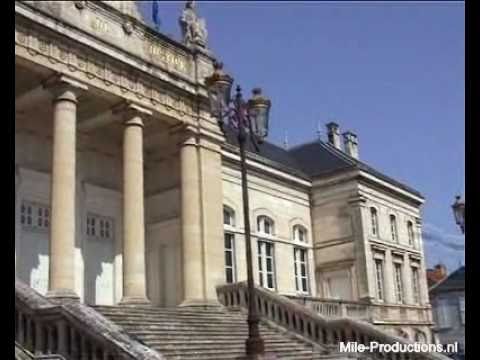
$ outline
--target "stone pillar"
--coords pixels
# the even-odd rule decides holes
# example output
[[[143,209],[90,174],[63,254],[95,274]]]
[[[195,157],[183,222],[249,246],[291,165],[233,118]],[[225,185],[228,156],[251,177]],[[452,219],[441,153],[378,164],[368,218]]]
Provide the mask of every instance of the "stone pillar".
[[[391,252],[390,248],[385,250],[384,275],[385,302],[388,304],[393,304],[397,303],[395,295],[395,285],[394,266]]]
[[[199,165],[198,152],[195,135],[188,133],[180,146],[181,207],[181,219],[183,278],[183,299],[182,306],[197,305],[203,305],[204,293],[203,253],[202,244],[201,221],[201,209],[200,186]]]
[[[62,76],[57,76],[44,85],[50,90],[54,97],[53,104],[53,153],[51,183],[51,207],[49,277],[49,290],[46,296],[61,298],[78,298],[75,292],[75,270],[74,263],[75,229],[76,151],[77,103],[78,91],[87,90],[85,86]]]
[[[368,215],[366,205],[366,199],[362,196],[358,196],[350,198],[349,201],[350,209],[353,227],[353,234],[356,251],[355,267],[357,270],[353,275],[357,277],[350,282],[357,285],[357,289],[352,289],[353,294],[358,294],[358,299],[362,300],[371,301],[376,298],[376,281],[373,257],[369,240],[368,225]]]
[[[143,124],[142,117],[152,114],[148,111],[129,103],[123,110],[124,125],[123,150],[123,270],[123,293],[122,304],[148,304],[146,285],[145,243],[144,198]]]
[[[204,259],[205,297],[207,305],[220,305],[216,291],[216,287],[225,283],[225,266],[223,218],[223,198],[221,148],[220,144],[214,142],[209,139],[199,138],[199,151],[201,187],[202,235],[204,254]]]
[[[180,306],[220,306],[216,292],[216,286],[224,283],[224,270],[223,207],[221,150],[219,143],[201,136],[196,136],[193,132],[183,129],[181,135],[182,140],[180,145],[181,193],[181,210],[183,278],[183,301]]]

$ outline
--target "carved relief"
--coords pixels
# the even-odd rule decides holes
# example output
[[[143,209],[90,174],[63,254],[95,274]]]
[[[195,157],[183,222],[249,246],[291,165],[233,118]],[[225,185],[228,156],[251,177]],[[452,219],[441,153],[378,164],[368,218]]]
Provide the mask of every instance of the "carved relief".
[[[16,44],[25,48],[32,57],[40,55],[45,57],[52,62],[58,62],[67,65],[67,69],[72,72],[80,71],[84,73],[89,80],[100,79],[106,86],[116,86],[120,88],[121,92],[125,94],[130,93],[134,94],[138,99],[149,99],[153,106],[160,107],[161,111],[185,121],[191,119],[194,115],[193,106],[189,100],[166,90],[162,89],[160,93],[157,89],[159,86],[153,83],[147,82],[131,75],[132,70],[124,71],[106,61],[99,60],[99,58],[91,55],[82,50],[78,47],[67,47],[59,43],[58,39],[54,39],[44,36],[38,35],[38,33],[16,26]],[[168,57],[173,64],[181,64],[173,57]]]

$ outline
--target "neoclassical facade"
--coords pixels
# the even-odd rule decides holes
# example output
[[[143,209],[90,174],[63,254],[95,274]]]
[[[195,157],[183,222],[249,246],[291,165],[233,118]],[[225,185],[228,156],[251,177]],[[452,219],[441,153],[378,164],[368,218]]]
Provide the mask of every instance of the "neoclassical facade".
[[[219,305],[216,286],[246,280],[245,249],[238,148],[231,132],[223,133],[210,114],[204,80],[213,70],[214,55],[204,46],[206,33],[197,45],[193,33],[188,46],[154,31],[144,24],[133,1],[15,1],[15,256],[16,276],[38,292],[53,298],[74,298],[91,305],[146,304],[161,306]],[[409,338],[430,341],[431,316],[426,283],[420,209],[425,199],[416,191],[376,171],[358,159],[358,139],[347,131],[343,148],[338,125],[330,123],[328,141],[317,140],[287,150],[266,142],[257,153],[251,148],[247,159],[255,278],[262,287],[304,302],[323,313],[327,305],[344,311],[343,315],[365,318]]]

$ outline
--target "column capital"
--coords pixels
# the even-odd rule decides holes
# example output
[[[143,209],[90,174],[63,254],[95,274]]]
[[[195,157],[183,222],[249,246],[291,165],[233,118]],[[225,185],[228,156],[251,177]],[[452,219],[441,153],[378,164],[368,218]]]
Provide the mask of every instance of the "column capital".
[[[144,118],[152,116],[153,112],[132,102],[123,102],[112,108],[112,112],[114,115],[118,115],[122,118],[124,125],[129,126],[139,126],[144,127],[143,120]]]
[[[54,97],[54,101],[63,100],[71,101],[77,103],[77,99],[80,94],[81,93],[88,90],[88,86],[81,82],[70,77],[66,76],[62,74],[56,74],[46,80],[43,84],[43,88],[51,93]]]

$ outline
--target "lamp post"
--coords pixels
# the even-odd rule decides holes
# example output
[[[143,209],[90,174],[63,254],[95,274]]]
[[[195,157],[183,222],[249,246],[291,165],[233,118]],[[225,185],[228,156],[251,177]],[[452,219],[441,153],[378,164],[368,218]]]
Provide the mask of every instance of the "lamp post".
[[[254,88],[252,98],[247,101],[243,100],[240,86],[237,86],[235,98],[231,100],[231,90],[234,79],[223,71],[223,64],[215,62],[214,67],[214,73],[205,80],[208,91],[212,115],[217,119],[222,130],[226,121],[232,130],[236,132],[238,140],[240,152],[241,176],[244,220],[246,249],[247,271],[248,301],[248,337],[246,341],[246,354],[249,359],[258,358],[264,354],[264,343],[259,331],[259,322],[260,318],[255,301],[255,290],[254,285],[250,227],[249,206],[245,149],[246,142],[249,138],[258,151],[258,146],[268,134],[269,112],[271,105],[270,100],[263,96],[259,88]]]
[[[452,206],[454,216],[456,224],[459,226],[463,235],[465,232],[465,201],[461,200],[461,196],[457,195],[454,203]]]

